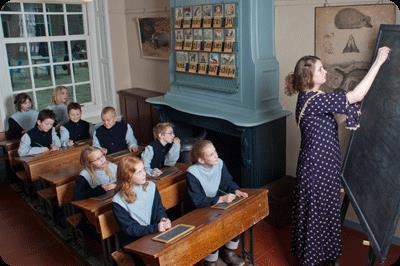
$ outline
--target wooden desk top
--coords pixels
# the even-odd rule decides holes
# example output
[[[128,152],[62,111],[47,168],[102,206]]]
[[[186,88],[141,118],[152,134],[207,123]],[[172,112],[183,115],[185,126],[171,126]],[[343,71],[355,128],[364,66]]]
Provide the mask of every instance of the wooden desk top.
[[[197,226],[189,234],[170,243],[163,243],[152,240],[155,234],[145,236],[125,246],[123,250],[138,254],[146,261],[163,265],[192,265],[199,261],[223,245],[230,240],[244,232],[268,215],[269,211],[268,204],[268,191],[265,189],[242,189],[249,194],[249,197],[226,210],[222,210],[208,207],[197,209],[173,221],[172,225],[181,224],[187,224]]]
[[[15,159],[23,163],[25,170],[30,178],[32,182],[38,180],[40,175],[47,172],[63,168],[74,164],[79,163],[80,155],[82,150],[89,146],[84,143],[79,145],[70,147],[66,149],[56,151],[52,151],[44,153],[31,156],[16,157]]]
[[[106,155],[107,159],[108,160],[116,164],[124,157],[129,156],[135,156],[140,157],[141,152],[144,150],[144,146],[138,146],[138,152],[134,152],[130,153],[128,149],[112,154],[108,154]]]
[[[49,158],[53,158],[58,156],[62,156],[68,153],[76,151],[81,151],[89,145],[86,143],[81,143],[81,144],[63,149],[52,151],[47,152],[34,155],[31,155],[16,157],[16,160],[25,163],[29,164],[43,160],[48,160]]]
[[[63,168],[41,174],[40,173],[40,178],[44,180],[49,183],[50,186],[54,186],[56,187],[62,185],[71,181],[75,180],[75,177],[79,174],[83,167],[79,164],[74,164]]]
[[[190,165],[186,163],[176,163],[175,167],[177,167],[180,171],[171,174],[161,178],[160,179],[156,178],[148,177],[148,180],[150,180],[156,183],[158,191],[159,190],[160,191],[173,184],[176,183],[181,180],[185,179],[185,173],[187,169]]]

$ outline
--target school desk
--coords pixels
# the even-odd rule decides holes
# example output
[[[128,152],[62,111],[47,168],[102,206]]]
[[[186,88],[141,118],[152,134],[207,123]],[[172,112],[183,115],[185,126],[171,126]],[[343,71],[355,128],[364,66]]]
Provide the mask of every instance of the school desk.
[[[136,152],[130,152],[128,149],[124,150],[111,154],[107,154],[107,160],[108,160],[116,164],[123,158],[127,156],[135,156],[140,157],[141,152],[144,150],[144,146],[138,146],[138,151]]]
[[[147,235],[125,246],[123,251],[135,253],[142,257],[146,263],[164,265],[192,265],[198,262],[214,251],[221,247],[227,242],[250,229],[250,262],[253,262],[252,227],[258,222],[267,216],[269,212],[268,201],[268,191],[265,189],[242,189],[249,194],[248,198],[225,210],[217,209],[209,207],[197,209],[183,216],[172,222],[172,225],[181,224],[193,225],[195,228],[190,233],[167,244],[152,240],[152,238],[158,234]]]
[[[19,146],[20,140],[18,139],[12,139],[8,140],[9,139],[1,141],[0,142],[0,146],[2,146],[7,154],[8,159],[11,170],[16,165],[15,158],[17,155],[17,151]]]
[[[189,165],[184,163],[177,163],[176,166],[180,171],[173,173],[158,180],[154,180],[159,191],[163,205],[167,209],[171,208],[177,205],[183,198],[185,179],[186,170]],[[76,201],[72,201],[71,204],[81,209],[85,214],[89,222],[96,227],[97,231],[100,232],[100,229],[98,223],[98,216],[108,210],[112,209],[112,196],[104,199],[101,195],[99,198],[90,198]],[[178,191],[181,194],[177,195]]]
[[[78,145],[55,151],[51,151],[31,156],[16,157],[15,159],[23,164],[25,170],[27,174],[29,180],[32,182],[39,180],[40,174],[62,168],[67,167],[73,164],[79,163],[81,151],[87,147],[89,144],[83,143]]]
[[[62,168],[47,172],[40,174],[40,179],[44,180],[49,186],[53,191],[56,197],[59,207],[61,207],[62,203],[65,203],[65,201],[60,199],[60,193],[64,193],[64,190],[60,190],[59,188],[63,185],[64,185],[70,182],[74,182],[76,177],[78,176],[83,167],[78,163],[78,164],[75,163]]]

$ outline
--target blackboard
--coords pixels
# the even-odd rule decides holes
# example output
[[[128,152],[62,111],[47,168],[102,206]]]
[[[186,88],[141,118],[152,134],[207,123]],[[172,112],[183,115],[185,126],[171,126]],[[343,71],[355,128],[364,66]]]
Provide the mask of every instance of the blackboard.
[[[367,234],[376,257],[382,261],[385,260],[400,216],[400,25],[381,25],[378,35],[374,53],[375,57],[379,47],[387,46],[392,49],[388,60],[382,66],[370,90],[362,103],[361,127],[352,134],[343,168],[342,176],[346,192],[364,230]]]

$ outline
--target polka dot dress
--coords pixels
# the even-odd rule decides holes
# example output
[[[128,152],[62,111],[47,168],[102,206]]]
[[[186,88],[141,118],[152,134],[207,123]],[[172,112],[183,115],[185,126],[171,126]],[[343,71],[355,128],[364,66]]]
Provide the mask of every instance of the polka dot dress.
[[[348,104],[345,93],[341,92],[324,93],[320,92],[299,92],[296,110],[296,120],[301,130],[301,144],[297,168],[297,176],[292,217],[292,253],[298,258],[301,265],[316,265],[327,260],[334,260],[341,255],[341,249],[340,198],[340,178],[341,162],[338,137],[337,131],[338,127],[333,113],[346,114],[346,127],[350,129],[357,129],[359,125],[359,104]]]

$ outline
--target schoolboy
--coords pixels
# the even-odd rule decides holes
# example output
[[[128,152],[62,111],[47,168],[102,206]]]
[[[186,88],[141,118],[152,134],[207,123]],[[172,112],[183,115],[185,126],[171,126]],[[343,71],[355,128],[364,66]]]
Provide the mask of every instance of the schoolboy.
[[[145,147],[145,149],[142,153],[141,156],[144,162],[145,169],[147,174],[154,177],[158,176],[163,172],[159,169],[165,166],[174,166],[176,162],[179,158],[180,152],[180,139],[175,136],[173,129],[173,125],[170,123],[158,123],[153,129],[153,135],[155,140]]]
[[[89,132],[90,128],[90,124],[86,121],[81,119],[82,112],[80,104],[75,102],[69,103],[67,108],[69,119],[69,121],[63,125],[60,129],[61,141],[62,144],[66,143],[68,146],[72,146],[77,141],[87,139],[91,137]]]
[[[31,129],[26,133],[22,136],[19,147],[18,152],[19,156],[24,156],[37,154],[42,153],[49,151],[58,150],[61,145],[60,141],[53,126],[55,119],[55,114],[52,110],[44,109],[39,112],[37,120],[36,126]]]
[[[130,152],[138,152],[138,145],[132,129],[130,125],[122,121],[117,121],[116,110],[112,107],[108,106],[103,108],[101,115],[102,120],[103,124],[94,131],[93,138],[93,146],[102,148],[104,152],[110,154],[118,152],[128,148]]]

